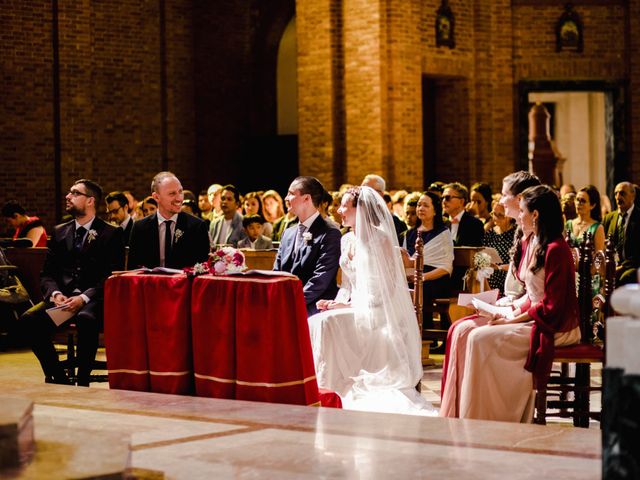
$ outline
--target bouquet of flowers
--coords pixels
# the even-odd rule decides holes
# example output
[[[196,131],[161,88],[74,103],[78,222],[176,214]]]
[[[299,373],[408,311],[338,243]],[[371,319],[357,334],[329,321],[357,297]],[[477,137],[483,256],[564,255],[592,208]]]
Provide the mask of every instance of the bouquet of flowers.
[[[480,269],[491,267],[491,257],[487,253],[483,252],[477,252],[474,256],[473,260],[474,268],[477,270],[482,270]]]
[[[209,254],[209,258],[206,262],[198,263],[193,267],[184,269],[187,275],[195,276],[204,274],[223,275],[230,273],[241,272],[247,269],[244,255],[241,251],[231,247],[221,247],[214,252]]]

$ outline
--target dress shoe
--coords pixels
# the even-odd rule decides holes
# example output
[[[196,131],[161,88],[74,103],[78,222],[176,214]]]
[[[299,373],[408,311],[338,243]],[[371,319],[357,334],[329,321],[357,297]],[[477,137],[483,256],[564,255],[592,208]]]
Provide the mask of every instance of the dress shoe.
[[[59,377],[47,376],[45,378],[45,383],[51,384],[68,385],[74,385],[66,375],[64,376],[57,376]]]

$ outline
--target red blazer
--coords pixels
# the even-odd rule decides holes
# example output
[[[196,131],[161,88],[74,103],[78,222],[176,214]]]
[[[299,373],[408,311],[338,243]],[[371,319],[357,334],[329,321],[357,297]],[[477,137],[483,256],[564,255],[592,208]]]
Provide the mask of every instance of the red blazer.
[[[554,353],[554,335],[559,332],[568,332],[579,325],[579,311],[575,288],[575,274],[574,263],[569,246],[563,238],[559,237],[548,245],[545,257],[544,270],[545,268],[544,295],[541,301],[528,307],[528,313],[535,321],[531,334],[530,349],[525,368],[533,374],[534,380],[534,385],[543,385],[547,382],[551,369]]]

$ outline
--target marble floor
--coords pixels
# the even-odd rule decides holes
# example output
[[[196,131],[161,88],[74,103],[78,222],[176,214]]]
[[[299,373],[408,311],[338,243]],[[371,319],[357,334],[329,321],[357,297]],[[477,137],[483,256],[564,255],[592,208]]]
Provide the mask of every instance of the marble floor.
[[[128,438],[131,446],[130,476],[136,478],[174,478],[178,479],[221,478],[401,478],[514,479],[538,477],[594,479],[600,477],[601,451],[599,428],[579,429],[564,423],[544,426],[356,412],[328,409],[109,390],[105,384],[92,384],[91,388],[44,385],[38,366],[30,352],[0,353],[0,388],[2,393],[30,398],[35,402],[34,414],[37,440],[39,426],[61,432],[73,431],[90,438],[98,433]],[[439,400],[440,369],[425,369],[423,395],[437,405]],[[55,472],[45,478],[59,478]]]

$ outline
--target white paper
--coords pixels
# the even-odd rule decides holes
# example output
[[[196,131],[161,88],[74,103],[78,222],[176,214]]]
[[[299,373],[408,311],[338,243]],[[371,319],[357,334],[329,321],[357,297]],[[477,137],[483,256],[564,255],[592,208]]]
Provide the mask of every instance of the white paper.
[[[498,298],[499,294],[499,289],[495,289],[484,292],[478,293],[460,293],[458,297],[458,302],[457,302],[459,306],[468,307],[472,306],[472,301],[474,298],[482,301],[487,303],[491,305],[495,304]]]
[[[473,306],[480,311],[485,312],[492,315],[499,314],[503,316],[508,319],[513,319],[513,311],[511,307],[504,307],[496,306],[474,298],[472,301]]]
[[[47,313],[55,324],[59,326],[72,317],[74,314],[67,310],[63,310],[63,306],[59,306],[57,307],[53,307],[46,310]]]
[[[491,247],[486,247],[480,252],[488,254],[489,255],[491,263],[493,264],[500,265],[504,263],[501,258],[498,252],[495,248]]]

